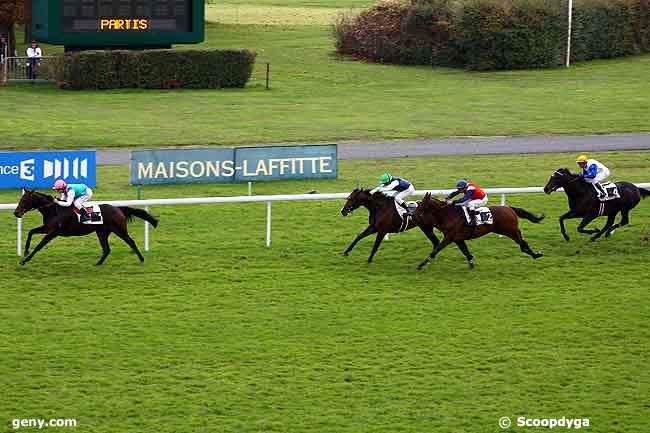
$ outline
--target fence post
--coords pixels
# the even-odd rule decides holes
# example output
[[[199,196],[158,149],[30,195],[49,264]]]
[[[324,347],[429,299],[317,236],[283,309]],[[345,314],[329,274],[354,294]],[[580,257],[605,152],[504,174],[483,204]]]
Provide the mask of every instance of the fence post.
[[[248,196],[252,196],[252,183],[250,180],[248,183]]]
[[[271,208],[272,202],[268,200],[267,205],[267,216],[266,237],[266,244],[267,248],[270,247],[271,243]]]
[[[506,195],[507,194],[503,193],[501,195],[501,205],[504,206],[506,205]]]
[[[144,229],[144,246],[145,252],[149,252],[149,224],[146,220],[145,222]],[[145,205],[145,211],[149,213],[149,207]]]
[[[17,218],[17,254],[18,256],[22,256],[22,218]]]

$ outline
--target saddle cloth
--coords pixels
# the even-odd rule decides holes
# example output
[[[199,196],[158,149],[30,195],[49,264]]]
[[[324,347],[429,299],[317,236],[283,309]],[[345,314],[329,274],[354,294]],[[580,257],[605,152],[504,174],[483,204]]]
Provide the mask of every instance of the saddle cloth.
[[[395,206],[396,209],[400,217],[400,218],[404,219],[403,215],[406,213],[406,210],[396,202],[394,202]],[[417,202],[405,202],[411,212],[414,212],[417,207]]]
[[[484,225],[488,225],[493,224],[493,215],[488,207],[480,207],[475,209],[476,214],[475,217],[475,226]],[[468,208],[462,207],[461,208],[467,223],[470,223]]]
[[[96,205],[86,207],[86,210],[90,216],[90,220],[83,222],[83,224],[91,224],[89,225],[98,224],[103,224],[103,216],[100,209],[99,205],[95,204]],[[78,209],[73,206],[73,211],[77,219],[77,222],[80,222],[81,216]]]
[[[620,198],[620,194],[619,192],[616,184],[612,182],[605,182],[600,184],[603,186],[603,187],[607,194],[606,196],[600,199],[600,201],[609,201],[611,200]]]

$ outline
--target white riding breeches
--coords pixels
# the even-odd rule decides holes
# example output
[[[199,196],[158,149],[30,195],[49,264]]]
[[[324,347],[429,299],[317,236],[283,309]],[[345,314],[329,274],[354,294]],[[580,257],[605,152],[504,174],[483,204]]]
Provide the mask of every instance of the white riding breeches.
[[[80,209],[85,206],[83,205],[92,198],[92,190],[89,188],[86,189],[86,194],[76,198],[73,203],[74,205],[77,209]]]
[[[469,201],[459,205],[465,207],[470,210],[474,210],[479,207],[485,206],[487,204],[488,200],[487,194],[484,198],[480,199],[469,200]]]
[[[397,191],[393,190],[384,192],[384,196],[385,195],[389,197],[393,197],[395,201],[396,202],[400,205],[404,204],[404,199],[409,196],[413,194],[415,191],[415,189],[412,184],[410,187],[403,191]]]

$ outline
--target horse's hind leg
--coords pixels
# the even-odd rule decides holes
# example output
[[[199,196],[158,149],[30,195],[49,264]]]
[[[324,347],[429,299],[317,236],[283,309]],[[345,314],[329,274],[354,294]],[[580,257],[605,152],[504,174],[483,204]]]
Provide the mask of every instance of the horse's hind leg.
[[[375,242],[372,248],[372,250],[368,259],[368,263],[371,263],[375,254],[377,251],[386,234],[385,232],[378,232],[376,238]]]
[[[109,244],[108,239],[110,232],[97,231],[96,233],[102,248],[103,253],[100,259],[95,265],[102,265],[105,260],[109,254],[111,250]]]
[[[630,209],[622,209],[621,212],[622,217],[620,222],[617,224],[615,224],[611,227],[608,230],[605,234],[605,238],[610,237],[617,228],[625,226],[629,224],[629,213]]]
[[[136,244],[126,231],[122,232],[116,232],[114,233],[128,244],[131,248],[137,255],[140,261],[140,262],[144,262],[144,258],[140,252]]]
[[[543,255],[542,253],[533,251],[525,240],[524,240],[520,230],[518,229],[513,233],[503,233],[507,236],[512,239],[520,246],[520,250],[525,253],[529,255],[534,259],[542,257]]]
[[[474,264],[473,257],[467,246],[466,242],[461,240],[462,241],[457,241],[455,242],[459,248],[466,258],[470,267],[470,268],[474,268]]]

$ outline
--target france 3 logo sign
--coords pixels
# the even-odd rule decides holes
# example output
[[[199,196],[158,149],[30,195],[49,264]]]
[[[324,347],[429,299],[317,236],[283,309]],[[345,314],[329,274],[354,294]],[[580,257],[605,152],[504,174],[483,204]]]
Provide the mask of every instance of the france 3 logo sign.
[[[23,188],[50,188],[57,179],[62,179],[69,183],[83,183],[91,187],[96,187],[96,151],[72,151],[68,152],[0,152],[0,189]]]

